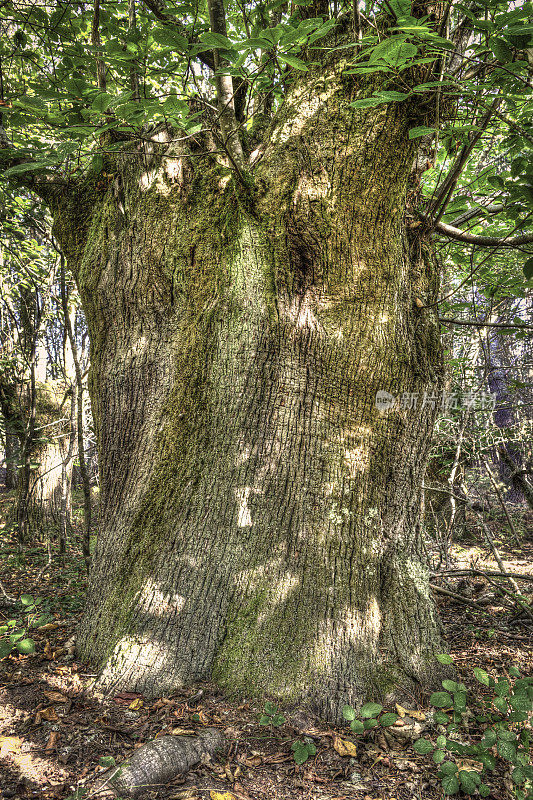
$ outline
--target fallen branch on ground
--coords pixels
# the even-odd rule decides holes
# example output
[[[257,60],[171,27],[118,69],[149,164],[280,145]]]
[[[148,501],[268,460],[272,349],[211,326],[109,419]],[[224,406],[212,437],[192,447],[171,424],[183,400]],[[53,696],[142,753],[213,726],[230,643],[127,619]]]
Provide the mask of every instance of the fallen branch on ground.
[[[465,569],[452,569],[443,571],[431,573],[431,578],[455,576],[470,576],[468,575],[484,577],[499,577],[520,579],[533,582],[533,575],[530,575],[513,572],[503,572],[491,570]]]
[[[222,732],[214,728],[207,728],[192,736],[177,736],[165,735],[148,742],[135,751],[131,757],[118,766],[114,767],[101,786],[113,789],[117,796],[136,797],[152,789],[163,786],[179,774],[187,773],[190,769],[223,747],[225,740]]]

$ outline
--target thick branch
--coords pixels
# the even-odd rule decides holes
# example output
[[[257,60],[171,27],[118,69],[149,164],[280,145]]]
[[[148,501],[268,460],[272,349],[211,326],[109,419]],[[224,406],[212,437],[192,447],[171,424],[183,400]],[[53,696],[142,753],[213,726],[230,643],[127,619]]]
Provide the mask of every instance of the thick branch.
[[[450,324],[462,326],[481,327],[509,328],[520,329],[522,328],[527,329],[533,329],[533,326],[525,323],[518,324],[506,323],[495,323],[472,320],[468,320],[445,318],[439,317],[439,322],[446,324]]]
[[[533,233],[517,236],[513,238],[503,237],[503,238],[479,235],[473,234],[440,221],[433,225],[434,229],[448,237],[468,244],[473,244],[477,246],[514,248],[533,243]]]

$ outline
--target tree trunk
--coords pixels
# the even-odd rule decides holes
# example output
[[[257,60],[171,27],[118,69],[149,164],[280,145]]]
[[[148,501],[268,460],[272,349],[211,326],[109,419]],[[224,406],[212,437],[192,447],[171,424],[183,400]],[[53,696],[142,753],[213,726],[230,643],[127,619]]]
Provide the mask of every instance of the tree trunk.
[[[62,401],[66,399],[64,385],[49,382],[36,384],[36,408],[35,429],[31,440],[28,444],[28,462],[27,479],[22,468],[20,472],[18,489],[19,505],[23,510],[27,526],[30,530],[51,536],[54,526],[60,532],[62,517],[70,521],[71,503],[72,454],[69,457],[69,447],[70,427],[68,402],[62,408]]]
[[[5,485],[7,490],[11,490],[15,488],[17,483],[17,463],[20,450],[20,443],[18,438],[16,432],[12,430],[10,425],[9,420],[5,419]]]
[[[369,697],[391,698],[393,689],[435,679],[438,626],[421,554],[420,489],[436,409],[420,398],[437,390],[441,373],[439,331],[434,310],[417,307],[436,300],[437,278],[428,242],[408,236],[403,222],[414,144],[408,140],[409,110],[398,103],[359,113],[348,107],[356,92],[339,64],[319,73],[311,71],[292,89],[255,160],[253,188],[242,187],[210,153],[195,151],[190,158],[161,131],[158,145],[126,146],[127,153],[106,164],[107,178],[55,204],[55,231],[78,282],[91,335],[91,401],[97,429],[102,488],[100,533],[79,641],[80,655],[101,667],[100,684],[111,692],[126,688],[154,696],[207,677],[236,693],[310,702],[320,714],[337,719],[343,704]],[[376,392],[417,393],[418,408],[376,408]]]

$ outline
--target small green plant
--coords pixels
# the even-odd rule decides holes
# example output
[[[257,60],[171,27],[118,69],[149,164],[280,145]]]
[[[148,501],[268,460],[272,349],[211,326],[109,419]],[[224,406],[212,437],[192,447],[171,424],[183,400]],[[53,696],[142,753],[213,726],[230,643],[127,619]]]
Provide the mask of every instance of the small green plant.
[[[533,800],[533,768],[530,763],[529,754],[531,739],[530,717],[533,706],[533,677],[523,678],[518,670],[512,666],[509,670],[509,678],[493,678],[484,669],[474,668],[473,672],[478,682],[490,691],[481,695],[469,694],[464,684],[449,680],[442,681],[443,691],[434,692],[430,698],[430,704],[435,707],[434,720],[444,732],[437,736],[434,742],[431,738],[420,738],[413,745],[415,752],[425,755],[432,754],[432,759],[439,769],[438,775],[445,795],[453,795],[460,791],[470,795],[477,791],[481,797],[489,797],[491,789],[483,780],[484,776],[496,768],[498,758],[504,761],[511,770],[514,797],[518,800]],[[472,718],[479,724],[483,734],[476,742],[470,734],[468,723]],[[466,769],[456,762],[456,758],[479,762],[479,770]],[[447,655],[439,655],[438,660],[444,664],[452,664],[452,658]]]
[[[271,702],[267,701],[264,707],[264,711],[259,720],[259,724],[264,725],[271,725],[275,727],[279,727],[284,724],[286,720],[284,716],[280,713],[278,708]]]
[[[21,654],[30,654],[35,652],[35,642],[27,635],[30,628],[37,628],[51,621],[52,617],[42,605],[42,599],[24,593],[20,598],[21,609],[17,618],[9,619],[0,626],[0,659],[5,658],[14,650]]]
[[[350,705],[345,705],[342,710],[344,719],[350,722],[350,728],[354,733],[359,734],[378,726],[387,727],[393,726],[400,716],[393,712],[383,712],[383,706],[377,703],[369,702],[362,706],[359,712],[360,720],[355,710]]]
[[[300,765],[306,762],[310,756],[315,756],[317,751],[315,745],[311,738],[305,736],[304,739],[295,741],[291,747],[296,764]]]

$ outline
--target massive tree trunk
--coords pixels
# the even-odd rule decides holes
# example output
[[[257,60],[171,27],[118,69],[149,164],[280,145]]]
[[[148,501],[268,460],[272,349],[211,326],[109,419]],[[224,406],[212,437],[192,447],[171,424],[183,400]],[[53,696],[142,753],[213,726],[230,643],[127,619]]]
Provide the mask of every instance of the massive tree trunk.
[[[438,282],[428,243],[408,235],[404,221],[407,188],[414,155],[407,104],[392,104],[360,113],[349,107],[355,87],[335,63],[320,73],[312,70],[293,88],[255,159],[253,187],[243,186],[213,155],[199,149],[188,155],[162,131],[159,145],[126,145],[124,154],[106,162],[107,177],[55,202],[55,230],[78,282],[92,339],[91,398],[97,429],[102,486],[100,531],[86,612],[79,632],[80,655],[101,667],[101,685],[111,691],[126,688],[154,696],[199,679],[212,678],[234,692],[312,702],[319,712],[334,719],[344,702],[390,696],[394,688],[434,679],[438,626],[421,554],[420,493],[435,408],[421,397],[435,391],[440,381],[441,355],[435,311],[418,307],[435,301]],[[376,392],[417,394],[419,407],[376,408]]]

